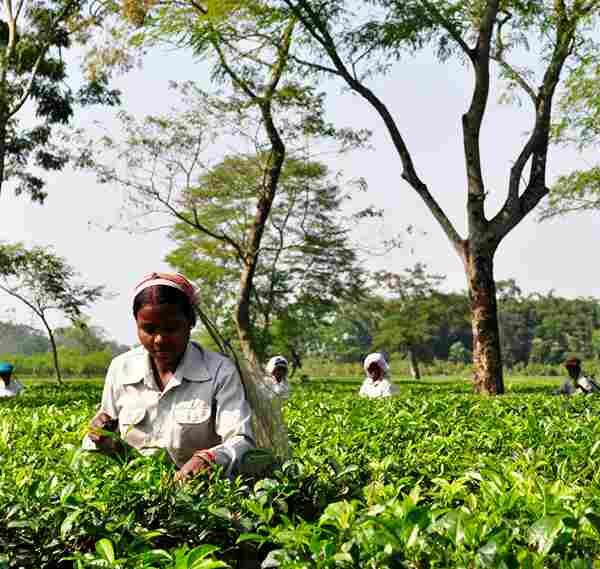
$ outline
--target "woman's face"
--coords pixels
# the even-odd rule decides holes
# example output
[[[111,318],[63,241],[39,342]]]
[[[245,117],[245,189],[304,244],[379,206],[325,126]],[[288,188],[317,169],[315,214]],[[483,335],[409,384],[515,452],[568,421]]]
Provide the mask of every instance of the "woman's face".
[[[275,379],[277,382],[281,382],[285,377],[287,372],[287,368],[283,366],[278,366],[273,369],[272,375]]]
[[[186,348],[190,338],[191,324],[179,306],[174,304],[160,304],[156,305],[146,304],[139,309],[136,316],[137,331],[140,342],[149,353],[158,367],[175,370]]]
[[[384,373],[380,366],[377,363],[373,362],[368,366],[367,371],[368,376],[373,380],[376,381],[380,380],[383,376]]]

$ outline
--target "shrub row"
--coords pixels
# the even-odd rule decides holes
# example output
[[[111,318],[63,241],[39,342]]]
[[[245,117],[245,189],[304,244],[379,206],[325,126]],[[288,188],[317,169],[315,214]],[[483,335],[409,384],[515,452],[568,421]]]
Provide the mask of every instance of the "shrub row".
[[[339,377],[356,377],[363,374],[362,366],[359,362],[347,363],[323,360],[307,360],[299,373],[304,373],[310,376]],[[422,376],[461,376],[470,377],[472,369],[471,364],[466,364],[440,360],[436,360],[432,362],[419,364]],[[567,375],[563,365],[557,365],[534,363],[527,365],[520,363],[513,367],[505,369],[506,375],[559,377]],[[403,377],[410,376],[410,368],[407,360],[392,357],[390,362],[391,376],[396,377]],[[600,375],[600,360],[591,359],[583,362],[584,373],[597,377]]]
[[[76,351],[59,348],[58,353],[61,372],[64,377],[93,377],[104,376],[113,355],[109,350],[82,354]],[[15,366],[15,377],[27,377],[44,378],[51,377],[55,374],[53,356],[51,352],[28,355],[14,354],[6,354],[0,355],[0,360],[11,363]]]

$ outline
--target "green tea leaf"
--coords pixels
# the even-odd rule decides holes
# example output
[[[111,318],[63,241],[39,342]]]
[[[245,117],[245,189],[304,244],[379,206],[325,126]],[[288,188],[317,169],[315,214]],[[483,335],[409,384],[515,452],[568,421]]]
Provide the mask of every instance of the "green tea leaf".
[[[103,538],[97,542],[95,548],[98,554],[105,560],[110,564],[114,563],[115,559],[115,553],[113,544],[108,538]]]

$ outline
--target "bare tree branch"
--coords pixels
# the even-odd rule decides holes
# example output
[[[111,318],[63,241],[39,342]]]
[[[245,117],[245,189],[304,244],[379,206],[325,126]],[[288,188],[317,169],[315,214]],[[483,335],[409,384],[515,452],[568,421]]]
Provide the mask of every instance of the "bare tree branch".
[[[422,4],[429,10],[438,21],[448,32],[452,38],[459,46],[472,62],[476,55],[476,51],[467,44],[460,33],[452,23],[443,16],[436,6],[427,0],[421,0]]]
[[[498,62],[501,67],[509,77],[517,83],[529,97],[535,107],[536,101],[536,94],[534,89],[520,73],[510,64],[505,60],[505,45],[502,38],[502,27],[512,18],[512,14],[506,13],[504,18],[498,20],[496,34],[496,49],[490,56],[494,61]]]
[[[322,45],[334,66],[338,75],[344,79],[350,88],[368,101],[376,110],[384,122],[400,158],[403,167],[402,178],[406,180],[421,197],[457,251],[459,250],[462,239],[447,216],[418,175],[415,169],[410,152],[393,118],[386,105],[367,87],[355,78],[343,62],[340,56],[335,42],[324,24],[306,0],[283,0],[316,41]]]
[[[578,14],[569,19],[564,0],[555,0],[556,24],[555,45],[540,88],[536,96],[536,113],[533,131],[521,151],[511,171],[508,196],[502,208],[492,221],[494,233],[501,238],[511,230],[530,212],[549,191],[546,182],[546,164],[549,142],[552,102],[564,63],[570,54],[578,20]],[[519,187],[522,174],[526,164],[531,158],[531,168],[527,186],[523,194],[519,197]]]
[[[468,214],[469,238],[472,239],[476,234],[480,234],[485,231],[487,224],[484,210],[485,192],[481,166],[480,141],[480,131],[489,96],[491,39],[499,5],[499,0],[487,0],[486,5],[479,27],[477,42],[474,56],[472,60],[475,78],[471,101],[468,111],[462,116],[464,153],[467,173],[468,189],[467,208]]]

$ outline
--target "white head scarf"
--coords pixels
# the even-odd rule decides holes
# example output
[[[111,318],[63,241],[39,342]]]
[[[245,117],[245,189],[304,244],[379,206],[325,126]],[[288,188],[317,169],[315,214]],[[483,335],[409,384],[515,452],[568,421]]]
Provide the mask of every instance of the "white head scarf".
[[[288,368],[288,362],[286,358],[282,356],[273,356],[268,362],[265,368],[267,373],[272,374],[276,367],[283,367]]]
[[[376,352],[368,355],[365,359],[363,365],[364,371],[368,374],[368,369],[372,363],[376,363],[384,373],[384,374],[388,372],[389,366],[384,356],[380,352]]]

